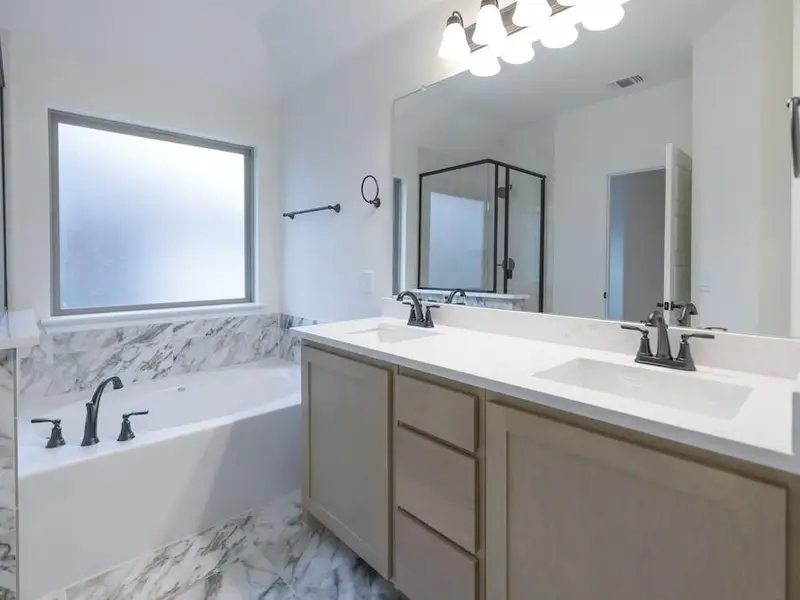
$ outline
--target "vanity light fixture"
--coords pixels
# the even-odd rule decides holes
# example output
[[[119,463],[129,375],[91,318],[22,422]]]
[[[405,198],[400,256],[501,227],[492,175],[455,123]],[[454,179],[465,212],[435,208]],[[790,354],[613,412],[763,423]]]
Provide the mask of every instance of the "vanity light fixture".
[[[579,35],[576,26],[570,22],[562,20],[549,23],[543,30],[540,40],[543,46],[552,49],[558,49],[565,48],[573,44],[577,40]]]
[[[456,61],[463,61],[469,58],[471,51],[464,26],[463,18],[460,12],[454,11],[450,18],[448,19],[439,51],[439,55],[442,59]]]
[[[470,72],[477,77],[490,77],[500,73],[501,66],[495,53],[488,47],[486,47],[472,54],[470,58]]]
[[[519,65],[524,64],[533,60],[535,53],[530,36],[526,33],[526,29],[508,37],[504,49],[500,56],[503,61],[509,64]]]
[[[477,76],[486,77],[496,74],[500,71],[499,57],[509,64],[522,64],[534,59],[533,41],[539,40],[544,47],[555,49],[565,48],[573,44],[579,37],[577,24],[582,24],[587,31],[603,31],[617,25],[625,16],[623,4],[629,0],[518,0],[500,10],[498,0],[481,0],[477,21],[474,25],[466,28],[461,13],[456,11],[448,18],[439,52],[442,59],[468,63],[470,71]]]
[[[625,10],[619,0],[596,0],[593,2],[582,1],[577,7],[581,14],[581,21],[585,29],[592,31],[603,31],[612,28],[621,22],[625,15]]]
[[[552,15],[552,8],[547,0],[518,0],[515,7],[512,22],[519,27],[530,27],[537,28],[545,24]]]
[[[508,34],[501,14],[499,8],[498,0],[481,0],[481,6],[478,14],[476,27],[473,36],[473,42],[479,45],[492,47],[496,51],[501,51]]]

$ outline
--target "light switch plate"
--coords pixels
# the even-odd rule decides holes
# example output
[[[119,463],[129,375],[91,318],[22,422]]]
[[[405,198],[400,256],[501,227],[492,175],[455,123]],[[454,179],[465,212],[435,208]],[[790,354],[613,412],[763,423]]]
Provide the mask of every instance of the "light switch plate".
[[[364,270],[361,275],[361,287],[362,293],[367,294],[374,294],[374,271],[370,270]]]

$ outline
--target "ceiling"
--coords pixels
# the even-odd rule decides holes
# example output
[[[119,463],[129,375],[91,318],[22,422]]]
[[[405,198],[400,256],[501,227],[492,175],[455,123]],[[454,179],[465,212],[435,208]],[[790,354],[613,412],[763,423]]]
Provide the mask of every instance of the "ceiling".
[[[630,93],[608,85],[612,81],[634,75],[643,75],[645,82],[630,89],[634,92],[692,74],[692,43],[696,36],[707,28],[735,0],[632,0],[625,5],[626,16],[622,23],[613,29],[602,32],[581,31],[580,39],[569,48],[554,51],[535,44],[537,55],[532,62],[520,66],[504,65],[500,74],[490,78],[479,78],[465,72],[427,88],[426,97],[432,96],[508,124],[537,121],[561,111],[584,106]]]
[[[413,19],[443,0],[284,0],[275,6],[261,22],[261,31],[267,54],[277,59],[272,70],[284,89],[292,89],[379,39],[388,32]]]
[[[250,95],[279,94],[297,87],[436,4],[438,0],[138,0],[0,0],[0,29],[11,30],[17,40],[24,38],[48,55],[77,61],[88,58],[96,63],[99,56],[116,70],[130,73],[132,77],[144,71],[166,79],[183,78],[219,88],[230,88]]]

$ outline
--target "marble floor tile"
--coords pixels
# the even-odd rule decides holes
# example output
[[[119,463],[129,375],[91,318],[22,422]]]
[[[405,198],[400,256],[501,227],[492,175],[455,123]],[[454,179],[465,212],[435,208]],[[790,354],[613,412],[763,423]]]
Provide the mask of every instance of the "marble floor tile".
[[[275,569],[259,554],[249,556],[196,584],[184,592],[171,597],[167,600],[298,600],[287,583],[278,576]]]
[[[402,598],[392,585],[379,576],[373,569],[331,533],[324,529],[313,529],[307,526],[302,519],[298,497],[291,505],[283,507],[287,512],[282,515],[279,528],[256,535],[258,552],[269,562],[302,600],[394,600]],[[270,519],[269,523],[276,523],[275,519]]]

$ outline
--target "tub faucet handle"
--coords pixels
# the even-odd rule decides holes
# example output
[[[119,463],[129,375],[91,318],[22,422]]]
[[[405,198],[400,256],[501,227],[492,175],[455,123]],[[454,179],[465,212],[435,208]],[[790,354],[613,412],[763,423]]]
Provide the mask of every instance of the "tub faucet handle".
[[[122,417],[121,431],[116,441],[122,442],[129,441],[135,438],[135,437],[130,420],[130,417],[135,416],[149,415],[149,410],[145,411],[141,411],[123,414]]]
[[[63,437],[63,432],[61,426],[61,419],[48,419],[38,418],[30,420],[32,424],[49,423],[53,425],[49,439],[46,445],[47,449],[57,448],[65,445],[65,441]]]

